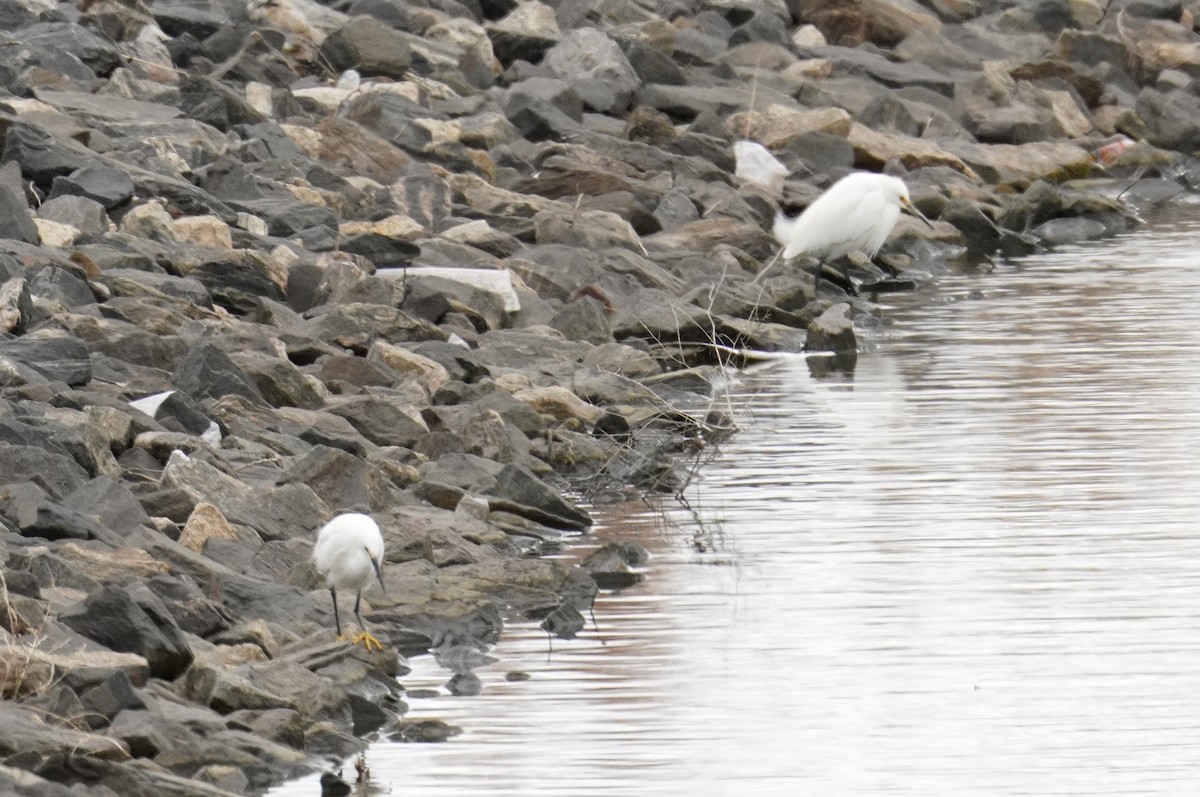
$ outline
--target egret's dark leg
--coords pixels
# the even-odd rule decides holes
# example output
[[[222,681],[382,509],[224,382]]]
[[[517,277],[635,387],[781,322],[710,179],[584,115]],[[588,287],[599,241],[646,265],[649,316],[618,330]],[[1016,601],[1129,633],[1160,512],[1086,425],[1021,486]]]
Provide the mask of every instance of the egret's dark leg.
[[[902,270],[884,261],[879,262],[871,261],[877,266],[887,273],[890,277],[898,277],[902,272]]]
[[[815,300],[819,298],[819,287],[820,287],[822,271],[824,267],[824,259],[819,259],[817,267],[814,276],[813,299]]]
[[[845,282],[844,288],[851,296],[858,296],[858,291],[849,275],[848,267],[843,267],[840,271],[841,276]]]
[[[340,638],[342,634],[340,626],[340,620],[338,612],[336,588],[331,586],[330,589],[335,617],[335,624],[338,636]]]
[[[365,625],[361,617],[360,611],[361,595],[361,590],[357,593],[354,608],[354,614],[359,624],[360,628],[364,631],[366,630]]]

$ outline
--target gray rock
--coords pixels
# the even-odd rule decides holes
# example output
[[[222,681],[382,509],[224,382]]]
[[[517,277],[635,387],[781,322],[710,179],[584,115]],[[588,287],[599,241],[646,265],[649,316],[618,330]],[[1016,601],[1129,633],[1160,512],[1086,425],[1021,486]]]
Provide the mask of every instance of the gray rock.
[[[560,139],[577,129],[583,118],[583,100],[579,93],[567,81],[545,77],[531,77],[512,85],[505,94],[502,104],[506,118],[518,129],[525,138],[535,141],[547,139]]]
[[[7,758],[16,754],[47,756],[69,750],[73,753],[102,761],[122,761],[128,759],[129,753],[125,746],[109,737],[75,729],[66,724],[47,723],[35,708],[27,707],[10,700],[0,702],[0,754]],[[16,776],[10,767],[0,767],[0,784],[6,781],[23,784],[11,794],[30,794],[25,789],[26,785],[36,785],[36,779]],[[74,794],[74,790],[64,790],[64,794]]]
[[[82,148],[67,142],[30,122],[21,120],[14,123],[5,133],[4,146],[0,161],[14,161],[20,165],[22,174],[28,179],[42,185],[49,185],[55,177],[67,175],[96,162],[96,158],[83,154]]]
[[[355,303],[347,305],[331,307],[308,320],[296,331],[307,336],[343,347],[365,356],[373,340],[380,339],[395,343],[426,341],[444,341],[448,335],[435,326],[410,314],[389,306]]]
[[[131,533],[140,527],[149,525],[149,517],[136,497],[126,484],[116,482],[106,477],[96,477],[67,495],[63,502],[66,507],[86,513],[105,527],[124,533]]]
[[[362,395],[339,400],[329,404],[328,411],[346,419],[365,437],[376,445],[410,447],[429,431],[416,408],[406,406],[384,396]]]
[[[1109,227],[1099,220],[1083,217],[1055,219],[1044,223],[1031,230],[1046,246],[1057,246],[1102,237],[1109,234]]]
[[[368,462],[339,449],[319,445],[293,463],[282,478],[286,483],[305,484],[328,506],[344,510],[356,507],[366,507],[375,512],[397,503],[399,491],[384,471]]]
[[[663,195],[655,209],[653,214],[661,230],[675,230],[684,225],[698,220],[700,216],[699,211],[693,201],[683,190],[674,189]]]
[[[985,251],[989,250],[997,244],[1002,234],[996,223],[989,218],[977,204],[965,199],[955,199],[948,203],[939,214],[940,220],[950,223],[961,231],[970,246]]]
[[[438,719],[413,719],[400,721],[395,730],[388,735],[388,741],[408,743],[430,743],[445,742],[450,738],[463,732],[461,727],[452,725]]]
[[[41,241],[28,204],[23,196],[17,194],[13,189],[6,185],[0,184],[0,238],[16,240],[35,245]]]
[[[641,82],[646,83],[669,85],[684,85],[687,81],[686,73],[674,60],[647,42],[626,39],[619,42],[627,60]]]
[[[67,508],[52,502],[42,502],[36,508],[32,516],[17,525],[23,536],[40,538],[48,540],[75,539],[85,540],[92,539],[112,539],[106,528],[100,524],[91,516],[81,512]]]
[[[207,734],[192,744],[173,747],[155,756],[155,763],[180,775],[189,775],[211,768],[234,766],[239,770],[254,790],[261,790],[271,783],[302,772],[303,754],[241,731],[227,730]],[[188,779],[187,784],[195,784],[197,797],[205,792],[199,790],[207,787],[222,794],[230,793]]]
[[[194,399],[219,398],[228,395],[240,396],[256,403],[266,405],[266,401],[255,385],[253,380],[242,371],[226,352],[210,343],[202,343],[192,349],[184,356],[171,376],[171,382],[180,391]]]
[[[649,561],[649,555],[645,549],[635,543],[629,542],[609,542],[594,551],[581,563],[581,567],[587,571],[600,589],[624,589],[643,580],[644,575],[631,569],[643,566]]]
[[[364,257],[377,268],[397,268],[405,266],[421,253],[420,247],[410,242],[375,233],[367,233],[349,238],[340,243],[339,250]]]
[[[630,98],[640,85],[640,79],[615,41],[602,31],[594,28],[580,28],[569,32],[546,53],[542,63],[556,76],[567,82],[588,99],[589,106],[602,113],[623,111],[628,105]]]
[[[848,316],[850,305],[842,303],[831,306],[808,326],[808,336],[805,347],[806,351],[815,352],[830,352],[844,356],[856,356],[857,348],[857,341],[852,322]]]
[[[260,299],[264,298],[274,301],[283,301],[283,294],[254,258],[223,258],[206,262],[189,273],[189,278],[199,282],[211,297],[211,301],[238,315],[249,315],[258,309]]]
[[[1157,146],[1191,153],[1200,150],[1200,97],[1184,90],[1173,90],[1164,93],[1152,88],[1146,87],[1137,95],[1136,112],[1145,122],[1151,133],[1150,142]]]
[[[325,405],[325,399],[315,379],[301,371],[287,359],[256,352],[234,352],[230,359],[254,385],[261,396],[273,406],[280,407],[288,406],[310,409],[319,409]]]
[[[90,712],[89,720],[99,717],[104,718],[104,724],[108,723],[120,712],[127,709],[135,710],[145,708],[145,703],[136,693],[127,673],[122,670],[117,670],[102,682],[82,693],[79,698],[86,710]]]
[[[732,31],[727,29],[715,30],[715,26],[710,26],[708,30],[701,30],[694,28],[686,28],[679,30],[676,34],[672,56],[677,63],[684,67],[713,66],[728,52],[729,38]]]
[[[506,66],[518,60],[534,63],[540,62],[548,50],[562,37],[552,9],[542,4],[526,4],[524,8],[514,3],[506,14],[495,22],[487,25],[486,29],[495,55]],[[489,19],[496,19],[498,15],[489,15]]]
[[[21,30],[21,39],[25,46],[35,50],[66,52],[76,57],[90,68],[97,75],[106,75],[121,64],[121,57],[117,48],[110,42],[81,26],[73,23],[47,22],[28,26]]]
[[[596,344],[602,344],[613,340],[612,328],[607,310],[601,302],[590,296],[584,296],[563,306],[550,322],[550,326],[560,331],[570,340],[578,340]]]
[[[159,575],[146,581],[146,586],[162,601],[181,630],[204,638],[230,626],[230,621],[223,609],[204,595],[194,581],[187,577],[179,577],[168,575]]]
[[[251,529],[264,540],[288,539],[311,535],[330,512],[310,488],[297,484],[289,484],[278,487],[251,486],[196,458],[182,458],[175,455],[169,460],[162,473],[160,498],[178,506],[182,497],[170,490],[182,490],[193,506],[203,501],[216,505],[228,521]],[[175,511],[190,511],[185,500]]]
[[[522,465],[508,464],[496,477],[496,482],[488,490],[492,506],[523,515],[555,528],[572,529],[584,529],[590,527],[592,523],[590,516],[545,483]]]
[[[23,445],[3,445],[0,449],[4,455],[0,457],[0,485],[28,481],[36,484],[52,497],[60,499],[77,489],[89,478],[85,470],[66,454],[56,454],[39,447]]]
[[[201,281],[191,276],[183,277],[152,271],[127,268],[105,268],[100,276],[99,281],[117,295],[134,295],[147,289],[180,299],[190,304],[209,309],[213,306],[210,292]]]
[[[725,85],[688,85],[674,86],[662,84],[645,84],[637,91],[634,100],[635,104],[657,109],[667,114],[673,119],[691,121],[707,112],[725,119],[731,109],[751,110],[751,96],[741,86]],[[757,108],[774,103],[781,103],[788,106],[794,105],[794,101],[785,95],[760,85],[755,102]]]
[[[136,602],[126,590],[115,586],[106,586],[94,591],[82,602],[62,612],[59,619],[63,624],[113,650],[136,653],[146,658],[152,675],[171,680],[184,671],[192,661],[193,655],[179,628],[162,602],[144,591]]]
[[[325,39],[321,46],[321,52],[336,70],[356,69],[361,75],[401,78],[408,72],[411,56],[408,40],[399,32],[372,17],[359,16],[352,19]]]
[[[189,117],[222,131],[229,131],[239,125],[253,125],[265,120],[262,113],[251,106],[239,92],[213,79],[203,76],[185,75],[179,84],[179,108]]]
[[[361,388],[371,386],[391,387],[402,379],[400,375],[382,363],[351,355],[333,355],[321,360],[317,374],[318,378],[335,393],[353,392],[352,388]]]
[[[212,35],[231,23],[229,16],[221,8],[197,7],[175,2],[155,3],[151,10],[154,16],[154,20],[163,31],[173,38],[187,34],[198,40],[202,40]]]
[[[304,749],[304,730],[310,723],[298,711],[288,708],[273,708],[271,709],[241,709],[227,715],[226,721],[230,728],[250,731],[266,739],[298,749]]]
[[[37,217],[65,224],[85,233],[103,232],[107,230],[109,223],[104,206],[94,200],[81,196],[66,195],[49,199],[38,208]]]
[[[328,207],[311,204],[286,196],[271,196],[257,199],[229,199],[229,206],[237,210],[252,214],[266,221],[269,233],[274,236],[287,237],[317,228],[321,228],[332,231],[337,229],[337,217]]]
[[[86,279],[76,268],[60,266],[56,264],[48,268],[43,268],[37,271],[30,283],[31,292],[39,298],[56,300],[71,309],[78,310],[96,303],[96,297]]]

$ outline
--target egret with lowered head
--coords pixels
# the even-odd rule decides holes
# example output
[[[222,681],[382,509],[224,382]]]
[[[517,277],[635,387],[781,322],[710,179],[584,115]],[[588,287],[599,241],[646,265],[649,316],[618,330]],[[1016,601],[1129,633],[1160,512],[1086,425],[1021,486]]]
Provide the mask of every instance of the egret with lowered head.
[[[324,576],[332,597],[338,638],[343,639],[337,604],[337,588],[352,589],[357,593],[353,611],[361,629],[360,633],[350,638],[351,642],[363,645],[367,650],[382,649],[382,643],[366,630],[360,612],[361,593],[376,578],[384,588],[381,571],[384,545],[379,527],[372,518],[364,514],[352,512],[338,515],[323,526],[319,531],[313,555],[317,570]]]
[[[888,175],[865,172],[854,172],[837,181],[795,219],[789,219],[781,213],[777,215],[773,229],[774,236],[784,246],[782,257],[785,261],[803,254],[811,255],[821,261],[815,276],[814,297],[825,261],[842,257],[854,251],[861,251],[869,258],[873,258],[885,241],[896,223],[902,210],[907,210],[932,228],[932,223],[912,204],[907,186],[901,179]]]

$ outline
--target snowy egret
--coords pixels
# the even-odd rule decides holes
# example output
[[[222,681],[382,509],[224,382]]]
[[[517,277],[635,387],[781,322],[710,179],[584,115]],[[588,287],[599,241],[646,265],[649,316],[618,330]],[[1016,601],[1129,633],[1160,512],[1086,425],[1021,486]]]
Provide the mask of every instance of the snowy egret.
[[[368,649],[382,649],[382,644],[367,631],[360,614],[361,593],[375,577],[383,589],[381,569],[384,545],[380,529],[373,519],[364,514],[351,512],[337,515],[320,529],[313,554],[317,570],[326,578],[332,597],[338,638],[343,639],[337,605],[337,587],[356,590],[354,613],[362,630],[349,641],[362,644]]]
[[[815,276],[814,297],[825,261],[842,257],[854,251],[861,251],[869,258],[873,258],[887,238],[903,210],[907,210],[932,228],[932,223],[912,204],[907,187],[901,179],[888,175],[856,171],[837,181],[795,219],[789,219],[781,213],[777,215],[773,229],[774,236],[784,246],[782,257],[785,261],[803,254],[811,255],[821,261]]]

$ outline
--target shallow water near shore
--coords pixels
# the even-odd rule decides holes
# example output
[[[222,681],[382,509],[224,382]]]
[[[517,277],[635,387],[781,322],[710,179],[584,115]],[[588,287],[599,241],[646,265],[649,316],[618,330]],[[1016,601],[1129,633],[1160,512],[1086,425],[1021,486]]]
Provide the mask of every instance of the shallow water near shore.
[[[367,753],[373,784],[386,794],[424,795],[1178,795],[1200,779],[1200,398],[1200,219],[1197,206],[1184,206],[1126,236],[939,278],[915,294],[884,297],[883,321],[863,334],[854,375],[815,376],[805,357],[788,358],[750,370],[729,400],[741,429],[705,466],[688,492],[689,506],[631,504],[599,510],[600,529],[571,552],[579,556],[607,537],[638,541],[653,553],[645,582],[620,594],[602,594],[592,623],[576,640],[548,640],[533,624],[509,626],[476,697],[411,698],[409,718],[440,718],[465,730],[446,744],[376,744]],[[403,681],[407,689],[438,688],[449,678],[427,655]],[[279,797],[320,793],[314,776],[274,789]],[[528,681],[505,681],[509,671],[529,673]]]

